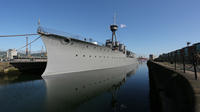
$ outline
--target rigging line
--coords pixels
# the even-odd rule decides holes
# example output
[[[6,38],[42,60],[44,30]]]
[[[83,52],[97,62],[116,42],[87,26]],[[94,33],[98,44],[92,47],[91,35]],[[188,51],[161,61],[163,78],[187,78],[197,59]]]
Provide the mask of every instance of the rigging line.
[[[18,50],[19,50],[26,47],[27,46],[31,44],[40,38],[40,35],[39,37],[35,39],[29,43],[22,47],[17,49]]]
[[[19,35],[0,35],[0,37],[14,37],[23,36],[27,36],[38,35],[40,34],[23,34]]]

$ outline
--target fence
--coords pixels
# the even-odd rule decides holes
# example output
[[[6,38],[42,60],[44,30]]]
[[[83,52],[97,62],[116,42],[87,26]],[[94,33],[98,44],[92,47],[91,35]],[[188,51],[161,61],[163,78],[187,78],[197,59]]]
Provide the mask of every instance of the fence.
[[[193,44],[192,46],[188,46],[184,48],[168,53],[160,55],[157,59],[154,60],[160,62],[166,62],[164,63],[171,65],[169,66],[173,66],[175,70],[181,70],[185,73],[187,71],[185,70],[194,72],[195,77],[196,81],[198,77],[197,74],[199,71],[200,73],[200,43],[196,43],[198,44]]]

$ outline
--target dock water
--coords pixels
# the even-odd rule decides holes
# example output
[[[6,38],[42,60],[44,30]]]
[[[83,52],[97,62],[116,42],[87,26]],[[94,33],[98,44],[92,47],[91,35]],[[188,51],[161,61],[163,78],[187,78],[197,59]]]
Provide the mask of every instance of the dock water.
[[[150,112],[149,88],[148,69],[145,63],[138,65],[138,67],[134,67],[133,71],[132,71],[127,74],[120,68],[115,68],[82,73],[77,73],[61,77],[32,80],[4,85],[0,85],[0,100],[1,98],[0,106],[2,112],[39,112],[56,111],[63,112],[67,111],[84,112],[114,112],[118,111],[129,112]],[[32,77],[28,74],[24,76],[27,76]]]

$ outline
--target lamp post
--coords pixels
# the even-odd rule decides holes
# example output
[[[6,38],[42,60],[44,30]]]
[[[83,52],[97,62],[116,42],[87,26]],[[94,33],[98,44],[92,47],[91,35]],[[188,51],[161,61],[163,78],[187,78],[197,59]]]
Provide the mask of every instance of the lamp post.
[[[192,43],[191,42],[187,42],[187,47],[190,47],[188,46]]]
[[[183,63],[183,70],[185,74],[185,54],[184,49],[185,48],[181,49],[181,53],[183,58],[182,57],[183,61],[182,59]]]
[[[177,55],[177,51],[173,52],[175,53],[174,56],[175,56],[174,59],[175,69],[176,71],[176,61]]]

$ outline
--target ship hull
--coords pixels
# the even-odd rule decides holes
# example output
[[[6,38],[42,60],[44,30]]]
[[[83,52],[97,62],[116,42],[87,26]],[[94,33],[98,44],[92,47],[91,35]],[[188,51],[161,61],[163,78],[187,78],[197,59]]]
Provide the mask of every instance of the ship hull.
[[[128,58],[124,53],[117,50],[113,50],[107,47],[97,45],[87,42],[76,39],[70,38],[65,38],[61,36],[51,35],[41,35],[43,41],[45,45],[47,52],[47,65],[42,77],[50,76],[54,76],[63,74],[79,72],[95,70],[96,70],[119,67],[125,67],[133,65],[138,64],[137,59],[135,58]]]

